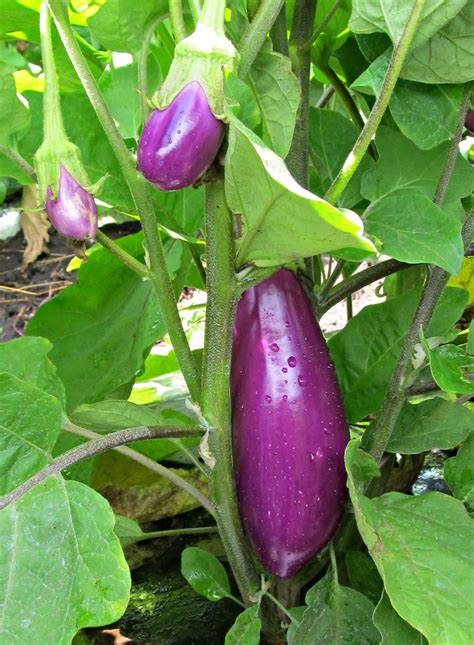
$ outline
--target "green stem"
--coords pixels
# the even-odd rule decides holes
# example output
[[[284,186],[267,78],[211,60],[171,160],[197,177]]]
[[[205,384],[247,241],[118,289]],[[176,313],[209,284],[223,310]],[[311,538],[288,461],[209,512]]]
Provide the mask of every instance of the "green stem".
[[[335,90],[341,101],[344,105],[348,113],[358,130],[362,131],[364,127],[364,122],[356,104],[352,96],[344,83],[340,79],[328,63],[327,65],[320,65],[319,68],[325,75]],[[375,159],[377,158],[376,150],[372,141],[371,140],[368,151],[370,155]]]
[[[95,79],[89,69],[80,49],[75,40],[62,0],[47,0],[64,46],[96,113],[118,161],[133,198],[141,219],[147,249],[150,261],[151,279],[178,361],[192,398],[196,401],[200,401],[200,383],[199,374],[182,325],[172,284],[167,270],[165,257],[148,185],[135,169],[135,162],[119,133],[102,97]]]
[[[145,33],[144,40],[138,56],[138,87],[141,101],[142,119],[144,123],[147,119],[150,111],[147,95],[148,91],[148,58],[150,41],[158,25],[163,20],[164,16],[159,16],[158,18],[152,21]]]
[[[35,170],[19,153],[15,151],[10,149],[4,145],[0,144],[0,154],[2,154],[8,158],[20,168],[25,174],[29,175],[32,179],[36,181],[36,174]]]
[[[295,617],[291,615],[287,608],[274,596],[269,592],[267,590],[264,595],[269,598],[280,610],[291,622],[297,624],[295,625],[299,625],[301,623]]]
[[[182,40],[187,36],[186,32],[183,15],[182,4],[181,0],[168,0],[169,8],[170,20],[172,28],[176,43],[180,42]]]
[[[162,466],[137,452],[125,447],[124,444],[145,439],[168,438],[192,436],[202,436],[203,429],[199,428],[163,426],[130,428],[104,435],[99,435],[69,423],[63,425],[68,431],[92,439],[88,443],[79,445],[56,458],[44,468],[12,491],[7,495],[0,499],[0,509],[17,500],[34,487],[52,475],[58,474],[63,470],[83,460],[102,453],[111,449],[115,449],[140,462],[172,481],[171,476],[178,487],[186,487],[189,494],[203,498],[202,494],[183,480]],[[153,464],[152,469],[147,462]],[[203,503],[200,498],[199,503]]]
[[[236,283],[233,261],[234,257],[232,219],[226,203],[223,179],[219,178],[206,187],[207,284],[208,295],[203,366],[203,387],[202,410],[204,417],[215,429],[210,432],[209,445],[215,461],[210,473],[210,486],[212,498],[216,507],[216,522],[241,594],[246,605],[250,602],[250,598],[259,591],[259,578],[250,555],[239,517],[233,470],[232,451],[230,396],[229,386],[233,325],[236,306]]]
[[[42,61],[45,82],[43,112],[44,140],[53,141],[59,138],[63,139],[67,138],[61,113],[60,96],[56,69],[54,58],[51,36],[51,17],[46,2],[43,0],[40,10],[40,34]]]
[[[220,37],[225,37],[224,20],[226,0],[204,0],[204,4],[199,17],[199,24],[204,26],[216,32]]]
[[[238,74],[241,79],[245,78],[250,70],[252,64],[259,52],[264,42],[267,35],[277,18],[284,3],[284,0],[262,0],[262,1],[255,17],[249,25],[243,35],[238,46],[240,57],[240,61],[238,70]]]
[[[218,531],[217,527],[213,526],[207,527],[199,527],[189,528],[173,529],[158,531],[149,532],[145,532],[137,541],[142,541],[150,539],[160,538],[164,538],[176,536],[180,537],[188,535],[197,535],[213,533]]]
[[[191,8],[191,13],[195,23],[197,23],[199,19],[202,9],[200,0],[189,0],[190,10]]]
[[[283,5],[275,21],[271,30],[271,37],[274,51],[275,51],[285,56],[289,56],[288,36],[287,32],[286,11],[285,5]]]
[[[306,48],[311,49],[312,44],[316,41],[326,28],[333,16],[339,8],[343,0],[335,0],[333,5],[325,16],[316,30],[312,34],[309,39],[302,45]]]
[[[344,190],[357,169],[364,156],[377,129],[388,105],[416,30],[426,0],[415,0],[414,7],[399,41],[394,48],[388,69],[384,79],[380,93],[362,131],[347,158],[342,168],[332,183],[325,196],[326,201],[335,203]]]
[[[103,233],[102,231],[98,230],[96,234],[96,241],[109,251],[113,255],[123,264],[145,279],[150,279],[150,272],[147,267],[123,249],[117,244]]]
[[[290,42],[290,51],[293,64],[293,70],[298,76],[301,96],[297,114],[295,128],[291,147],[286,160],[289,169],[297,182],[305,188],[309,186],[309,98],[311,63],[310,50],[302,47],[312,30],[316,9],[316,0],[297,0],[294,11]]]
[[[398,260],[390,259],[383,262],[379,263],[351,276],[339,284],[325,295],[321,295],[317,308],[317,316],[320,317],[335,305],[357,291],[377,280],[412,267],[413,265],[397,261]]]

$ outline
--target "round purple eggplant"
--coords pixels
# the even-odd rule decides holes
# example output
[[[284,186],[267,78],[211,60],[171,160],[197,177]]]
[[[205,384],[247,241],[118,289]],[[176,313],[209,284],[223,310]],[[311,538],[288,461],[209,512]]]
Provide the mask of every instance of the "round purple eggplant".
[[[57,197],[54,200],[52,189],[48,186],[45,205],[45,210],[52,225],[63,236],[77,240],[83,240],[94,237],[97,231],[98,223],[97,209],[93,198],[74,178],[61,164]]]
[[[234,334],[231,379],[234,464],[240,512],[244,526],[257,555],[265,569],[274,576],[281,578],[291,577],[329,542],[340,521],[346,499],[346,475],[344,465],[344,452],[348,439],[348,427],[334,370],[322,333],[313,315],[310,304],[300,284],[290,271],[281,269],[271,277],[246,291],[238,305]]]
[[[138,168],[145,178],[156,185],[163,191],[177,190],[194,184],[206,171],[213,161],[221,145],[224,133],[224,123],[216,118],[210,108],[206,95],[199,82],[193,81],[184,87],[168,106],[162,110],[154,109],[143,129],[138,148]]]

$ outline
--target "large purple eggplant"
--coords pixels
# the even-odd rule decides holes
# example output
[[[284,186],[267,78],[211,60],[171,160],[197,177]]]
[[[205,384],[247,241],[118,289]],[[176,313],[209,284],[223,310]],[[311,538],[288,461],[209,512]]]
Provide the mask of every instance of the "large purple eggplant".
[[[245,529],[262,564],[269,573],[280,578],[291,577],[329,542],[339,523],[346,498],[346,477],[344,465],[344,452],[348,437],[348,428],[337,381],[324,339],[302,288],[290,270],[282,269],[245,293],[238,306],[235,326],[231,373],[234,462],[240,512]]]
[[[94,237],[97,231],[98,223],[97,211],[94,199],[67,170],[62,164],[60,168],[57,198],[53,197],[52,188],[48,186],[45,203],[45,209],[49,219],[56,230],[63,236],[77,240],[83,240]]]
[[[224,123],[215,117],[210,108],[206,94],[198,82],[194,81],[184,87],[168,106],[162,110],[154,109],[143,129],[138,148],[138,168],[145,178],[159,187],[163,191],[177,190],[194,184],[206,172],[216,156],[224,136]]]

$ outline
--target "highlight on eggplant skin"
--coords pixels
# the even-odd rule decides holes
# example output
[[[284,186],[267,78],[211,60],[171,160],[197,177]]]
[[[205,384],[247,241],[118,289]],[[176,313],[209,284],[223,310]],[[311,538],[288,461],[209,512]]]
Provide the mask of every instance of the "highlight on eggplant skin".
[[[59,178],[58,195],[54,199],[51,187],[48,187],[45,204],[45,210],[52,225],[62,236],[77,240],[83,240],[95,237],[98,226],[98,218],[96,204],[91,194],[76,181],[63,165],[61,165]]]
[[[216,156],[222,142],[225,128],[224,123],[215,117],[211,110],[204,90],[196,80],[185,86],[166,109],[152,111],[144,127],[138,146],[138,168],[147,180],[155,184],[161,191],[172,191],[190,186],[197,182],[208,169]]]
[[[348,425],[344,415],[339,387],[324,339],[302,287],[290,271],[283,268],[268,279],[246,291],[238,305],[234,333],[231,376],[233,449],[237,492],[242,522],[257,555],[265,569],[272,575],[283,579],[293,576],[328,543],[339,524],[346,500],[346,474],[344,464],[344,452],[348,439]]]

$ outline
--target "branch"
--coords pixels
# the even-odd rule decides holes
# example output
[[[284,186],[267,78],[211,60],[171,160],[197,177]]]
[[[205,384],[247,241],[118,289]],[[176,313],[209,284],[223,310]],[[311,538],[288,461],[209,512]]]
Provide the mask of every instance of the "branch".
[[[420,330],[425,330],[430,322],[441,294],[451,274],[436,266],[432,270],[405,339],[400,356],[389,384],[378,416],[364,434],[361,446],[379,462],[388,444],[407,395],[404,383],[409,367],[415,344],[418,342]],[[454,167],[453,159],[458,153],[460,140],[469,98],[469,88],[466,84],[455,131],[445,165],[443,169],[435,195],[434,202],[441,207]],[[468,216],[463,227],[463,242],[466,250],[471,242],[474,229],[474,209]]]
[[[146,266],[124,250],[117,244],[100,230],[98,230],[96,234],[96,241],[109,251],[113,255],[123,264],[146,280],[151,278],[150,272]]]
[[[33,167],[17,152],[8,148],[7,146],[0,144],[0,154],[2,154],[8,158],[20,168],[23,172],[31,177],[36,182],[36,173]]]
[[[48,477],[59,473],[63,470],[83,460],[106,451],[131,442],[147,439],[166,438],[177,438],[191,436],[202,436],[203,428],[150,426],[146,427],[130,428],[93,439],[87,443],[76,447],[59,456],[43,469],[0,500],[0,509],[4,508],[12,502],[17,500],[34,487]]]
[[[238,71],[239,78],[244,79],[250,70],[252,64],[259,52],[268,33],[271,29],[277,18],[284,3],[284,0],[262,0],[259,8],[254,18],[247,28],[242,37],[238,46],[240,57],[240,61]]]
[[[52,15],[64,46],[113,150],[136,205],[142,223],[150,264],[150,279],[155,290],[163,317],[184,378],[194,401],[200,401],[200,380],[198,370],[181,322],[173,287],[167,268],[165,256],[148,185],[135,169],[135,161],[120,135],[113,119],[104,101],[99,88],[76,41],[69,21],[67,12],[62,0],[47,0]]]
[[[401,262],[392,258],[383,262],[379,263],[349,277],[330,291],[329,293],[320,299],[317,308],[317,315],[320,317],[335,305],[357,291],[377,280],[410,268],[416,265]]]
[[[335,203],[344,190],[357,169],[379,125],[388,105],[417,27],[425,2],[425,0],[415,0],[414,7],[399,41],[394,48],[388,69],[384,79],[380,93],[367,120],[363,129],[347,158],[342,168],[332,183],[325,196],[325,200],[330,202]]]

